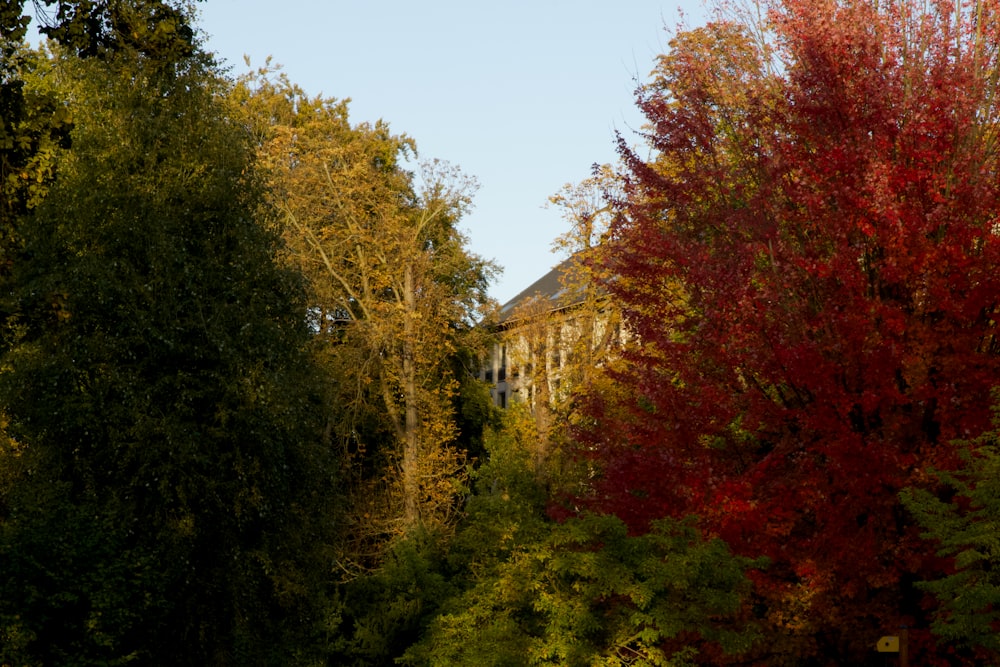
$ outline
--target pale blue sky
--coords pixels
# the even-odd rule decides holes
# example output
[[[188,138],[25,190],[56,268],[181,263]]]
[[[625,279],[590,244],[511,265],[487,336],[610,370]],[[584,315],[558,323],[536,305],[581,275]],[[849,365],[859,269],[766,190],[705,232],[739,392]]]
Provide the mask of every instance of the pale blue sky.
[[[556,210],[544,208],[549,196],[566,184],[588,177],[591,164],[615,161],[615,129],[631,140],[642,120],[633,103],[636,80],[644,80],[682,16],[690,27],[703,23],[703,0],[509,0],[505,2],[466,0],[206,0],[197,4],[208,47],[233,66],[233,73],[244,72],[243,55],[249,55],[255,68],[269,55],[309,94],[351,99],[351,117],[355,122],[385,119],[395,133],[405,133],[416,140],[421,158],[439,158],[457,165],[480,182],[474,209],[463,223],[473,252],[497,260],[505,269],[491,291],[503,303],[560,261],[551,251],[551,242],[567,227]]]
[[[702,0],[510,0],[506,2],[478,2],[474,0],[285,0],[207,0],[198,4],[209,47],[242,73],[244,53],[258,66],[270,54],[307,93],[350,99],[353,121],[385,119],[394,131],[414,137],[422,158],[441,158],[459,166],[481,183],[473,211],[463,223],[474,252],[497,260],[505,269],[491,293],[503,303],[543,274],[560,259],[551,254],[551,242],[566,228],[557,210],[542,208],[561,185],[588,177],[591,164],[615,161],[614,130],[628,135],[643,122],[634,105],[636,78],[644,79],[670,39],[666,27],[673,29],[680,19],[680,1],[688,25],[703,23]]]

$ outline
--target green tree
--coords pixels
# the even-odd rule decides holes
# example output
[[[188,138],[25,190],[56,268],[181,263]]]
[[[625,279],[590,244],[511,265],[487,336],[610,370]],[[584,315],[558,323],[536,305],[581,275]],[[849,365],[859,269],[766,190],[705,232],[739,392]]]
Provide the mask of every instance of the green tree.
[[[745,570],[764,564],[733,556],[721,539],[703,539],[690,521],[662,521],[647,535],[630,536],[623,522],[610,515],[583,514],[558,523],[545,516],[546,496],[534,473],[531,441],[537,437],[534,420],[523,405],[515,405],[505,416],[505,428],[489,437],[490,461],[477,472],[477,493],[468,501],[468,515],[452,547],[452,565],[459,573],[452,580],[465,591],[444,602],[420,641],[404,655],[404,665],[521,665],[559,664],[582,665],[680,665],[699,651],[698,642],[709,641],[701,648],[738,652],[748,648],[756,635],[752,625],[735,622],[743,614],[743,595],[750,587]]]
[[[925,488],[906,488],[900,494],[906,508],[915,516],[925,531],[922,536],[935,542],[939,555],[954,562],[947,575],[918,585],[937,597],[941,605],[932,624],[933,631],[942,639],[988,650],[993,662],[1000,658],[1000,635],[996,632],[1000,621],[1000,493],[1000,444],[997,439],[997,431],[992,431],[963,446],[961,453],[964,464],[956,471],[934,473],[941,486],[937,493]]]
[[[126,52],[168,68],[181,63],[196,53],[197,45],[192,20],[194,0],[40,0],[34,0],[37,19],[41,22],[40,32],[82,57],[106,57],[119,53]],[[47,10],[55,4],[54,12]]]
[[[276,261],[281,242],[243,130],[224,98],[228,87],[205,58],[195,54],[172,68],[123,48],[99,61],[59,55],[48,81],[57,87],[74,120],[73,148],[59,159],[57,178],[43,201],[18,216],[21,248],[6,275],[0,387],[4,424],[0,484],[0,664],[283,664],[306,661],[334,610],[327,604],[325,546],[333,543],[334,463],[318,432],[319,384],[304,349],[310,336],[301,279]]]
[[[0,6],[0,281],[4,280],[20,250],[18,222],[26,211],[40,200],[54,174],[55,153],[68,144],[71,116],[57,95],[39,84],[25,90],[25,78],[33,78],[37,84],[43,79],[40,70],[45,70],[45,59],[26,48],[24,43],[30,18],[23,13],[23,2],[9,2]],[[6,308],[5,298],[0,296],[0,309]]]

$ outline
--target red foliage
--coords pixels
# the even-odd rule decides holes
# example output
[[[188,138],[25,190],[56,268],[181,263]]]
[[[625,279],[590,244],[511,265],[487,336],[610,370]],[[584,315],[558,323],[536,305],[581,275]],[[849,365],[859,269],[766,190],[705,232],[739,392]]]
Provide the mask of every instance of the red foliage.
[[[997,0],[982,1],[956,18],[953,2],[926,13],[916,1],[780,0],[770,8],[767,48],[736,23],[721,22],[678,36],[640,96],[654,157],[648,161],[622,144],[627,197],[604,250],[616,280],[606,285],[624,307],[627,324],[639,342],[618,379],[621,398],[593,397],[592,418],[602,428],[584,436],[603,462],[594,502],[641,530],[655,517],[693,513],[741,554],[770,556],[774,565],[756,579],[761,611],[772,633],[760,664],[794,663],[812,654],[816,664],[865,664],[878,637],[904,623],[926,624],[926,609],[912,584],[941,565],[897,501],[900,488],[924,482],[927,467],[953,465],[952,440],[976,436],[990,425],[991,392],[1000,371],[995,319],[1000,285],[997,76],[1000,23]],[[941,650],[940,664],[963,664]]]

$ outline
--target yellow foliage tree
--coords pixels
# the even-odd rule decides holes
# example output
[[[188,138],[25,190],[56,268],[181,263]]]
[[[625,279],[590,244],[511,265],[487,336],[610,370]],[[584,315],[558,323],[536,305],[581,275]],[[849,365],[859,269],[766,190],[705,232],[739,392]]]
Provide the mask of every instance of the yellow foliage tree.
[[[568,184],[550,198],[550,203],[561,210],[569,229],[554,242],[554,250],[568,256],[555,270],[559,284],[549,284],[546,291],[521,299],[503,326],[503,339],[518,380],[518,389],[530,404],[538,438],[532,454],[536,474],[543,479],[565,478],[556,452],[571,439],[569,428],[580,420],[580,398],[592,390],[601,376],[601,371],[615,356],[622,341],[620,313],[602,287],[607,269],[600,260],[601,240],[610,223],[613,212],[612,197],[618,182],[610,166],[596,167],[593,176],[577,184]]]
[[[272,178],[274,197],[283,214],[289,261],[306,276],[314,306],[311,316],[317,333],[317,351],[331,367],[339,421],[329,430],[356,454],[378,449],[379,464],[361,475],[382,491],[363,494],[370,502],[356,517],[363,532],[385,536],[449,523],[465,466],[464,453],[453,446],[456,381],[452,362],[461,350],[481,344],[482,333],[472,326],[485,312],[487,283],[495,271],[492,264],[469,252],[458,223],[470,206],[475,181],[443,162],[422,163],[416,175],[403,167],[417,152],[412,139],[391,133],[386,122],[350,124],[347,102],[307,96],[301,89],[264,68],[240,83],[235,100],[247,110],[247,128],[256,135],[261,159]]]

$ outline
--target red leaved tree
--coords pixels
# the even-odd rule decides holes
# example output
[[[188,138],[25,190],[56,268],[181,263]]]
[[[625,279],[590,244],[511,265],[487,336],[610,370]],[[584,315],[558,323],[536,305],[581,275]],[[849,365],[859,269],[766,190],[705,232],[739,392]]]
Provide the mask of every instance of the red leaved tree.
[[[638,346],[627,354],[628,370],[618,378],[631,400],[592,398],[592,418],[599,428],[583,436],[603,465],[593,502],[641,531],[657,516],[694,514],[742,554],[770,556],[773,565],[757,579],[755,611],[769,629],[756,664],[884,664],[873,648],[878,638],[910,624],[911,652],[923,664],[963,664],[970,656],[935,646],[925,629],[928,600],[913,583],[943,566],[898,501],[900,488],[927,483],[927,468],[953,466],[953,440],[978,435],[990,424],[991,391],[1000,376],[996,323],[1000,281],[1000,160],[997,152],[1000,3],[994,0],[965,4],[861,0],[774,0],[752,19],[731,17],[676,36],[638,98],[646,118],[650,158],[621,145],[627,196],[603,251],[615,279],[606,286],[620,301]]]

